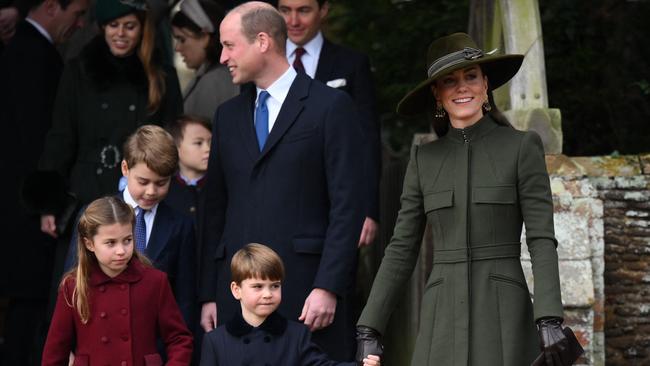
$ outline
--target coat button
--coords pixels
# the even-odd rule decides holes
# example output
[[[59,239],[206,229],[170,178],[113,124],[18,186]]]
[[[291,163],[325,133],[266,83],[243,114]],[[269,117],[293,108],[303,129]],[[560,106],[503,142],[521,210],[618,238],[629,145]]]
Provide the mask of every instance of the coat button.
[[[105,285],[104,287],[103,285],[99,287],[99,291],[101,292],[105,292],[106,290]]]
[[[264,341],[265,343],[269,343],[271,340],[270,336],[266,335],[268,336],[264,336]]]
[[[126,290],[127,287],[126,284],[121,284],[120,287],[121,290]]]
[[[96,173],[97,175],[101,175],[103,172],[102,168],[97,168]]]
[[[135,105],[131,104],[128,108],[129,108],[129,111],[135,111],[136,108]]]
[[[250,343],[250,339],[248,338],[244,338],[243,341],[244,344],[248,344]]]
[[[127,315],[128,312],[126,308],[122,308],[121,311],[120,311],[122,315]]]
[[[106,312],[101,312],[100,315],[101,318],[105,319],[107,316]]]
[[[101,108],[105,110],[106,109],[108,109],[108,103],[102,103],[101,106]]]
[[[129,338],[128,334],[123,334],[122,336],[121,334],[121,339],[126,342],[130,341],[129,340]]]
[[[104,336],[102,336],[101,339],[100,339],[102,343],[108,343],[109,340],[108,337]]]
[[[121,366],[127,366],[128,365],[127,361],[122,361],[121,364]]]
[[[193,206],[191,207],[190,207],[189,211],[193,213],[196,211],[195,207]]]

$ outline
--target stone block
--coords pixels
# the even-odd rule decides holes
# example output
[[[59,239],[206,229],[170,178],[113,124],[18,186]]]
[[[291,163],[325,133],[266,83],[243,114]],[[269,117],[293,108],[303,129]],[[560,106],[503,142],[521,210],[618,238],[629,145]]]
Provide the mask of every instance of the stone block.
[[[540,136],[542,140],[546,154],[561,154],[562,150],[562,140],[561,113],[559,109],[539,108],[531,109],[518,109],[505,111],[504,114],[514,127],[520,130],[531,130],[537,132]]]
[[[562,293],[562,300],[565,307],[569,307],[588,308],[592,307],[595,301],[594,289],[594,285],[592,277],[592,268],[590,260],[575,260],[571,261],[560,261],[559,266],[560,278]],[[532,262],[525,260],[522,265],[528,286],[531,292],[534,292],[534,280],[532,274]]]
[[[650,175],[650,153],[646,153],[639,156],[642,168],[643,174],[648,175]]]

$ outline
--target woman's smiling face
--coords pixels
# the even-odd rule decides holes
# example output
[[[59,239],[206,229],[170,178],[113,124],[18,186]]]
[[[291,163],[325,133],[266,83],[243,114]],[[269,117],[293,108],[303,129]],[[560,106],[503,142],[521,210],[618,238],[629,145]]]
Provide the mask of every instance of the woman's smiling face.
[[[451,72],[436,79],[431,88],[436,101],[441,103],[448,115],[453,127],[458,128],[464,128],[472,125],[483,117],[482,105],[487,99],[487,92],[488,82],[486,77],[479,66],[475,65],[469,67]]]
[[[106,41],[112,54],[117,57],[125,57],[132,54],[140,43],[142,36],[142,25],[138,18],[133,14],[129,14],[116,19],[115,19],[103,26],[105,38]]]

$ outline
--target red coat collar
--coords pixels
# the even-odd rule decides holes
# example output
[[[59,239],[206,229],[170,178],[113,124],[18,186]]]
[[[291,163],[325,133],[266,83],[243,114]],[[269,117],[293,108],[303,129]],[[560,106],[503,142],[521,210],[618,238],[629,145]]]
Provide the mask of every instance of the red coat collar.
[[[125,270],[117,276],[113,278],[106,275],[96,264],[92,266],[89,281],[90,286],[97,286],[111,282],[124,283],[133,283],[139,281],[142,277],[142,272],[144,268],[143,264],[139,260],[132,258]]]

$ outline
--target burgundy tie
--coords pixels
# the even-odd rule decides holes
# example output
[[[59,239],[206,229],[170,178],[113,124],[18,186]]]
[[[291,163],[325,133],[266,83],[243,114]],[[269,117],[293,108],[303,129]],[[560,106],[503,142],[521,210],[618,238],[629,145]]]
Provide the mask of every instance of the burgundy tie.
[[[301,72],[305,72],[305,69],[303,64],[301,60],[301,58],[306,52],[304,48],[300,47],[295,50],[295,58],[293,64],[294,69],[297,71]]]

